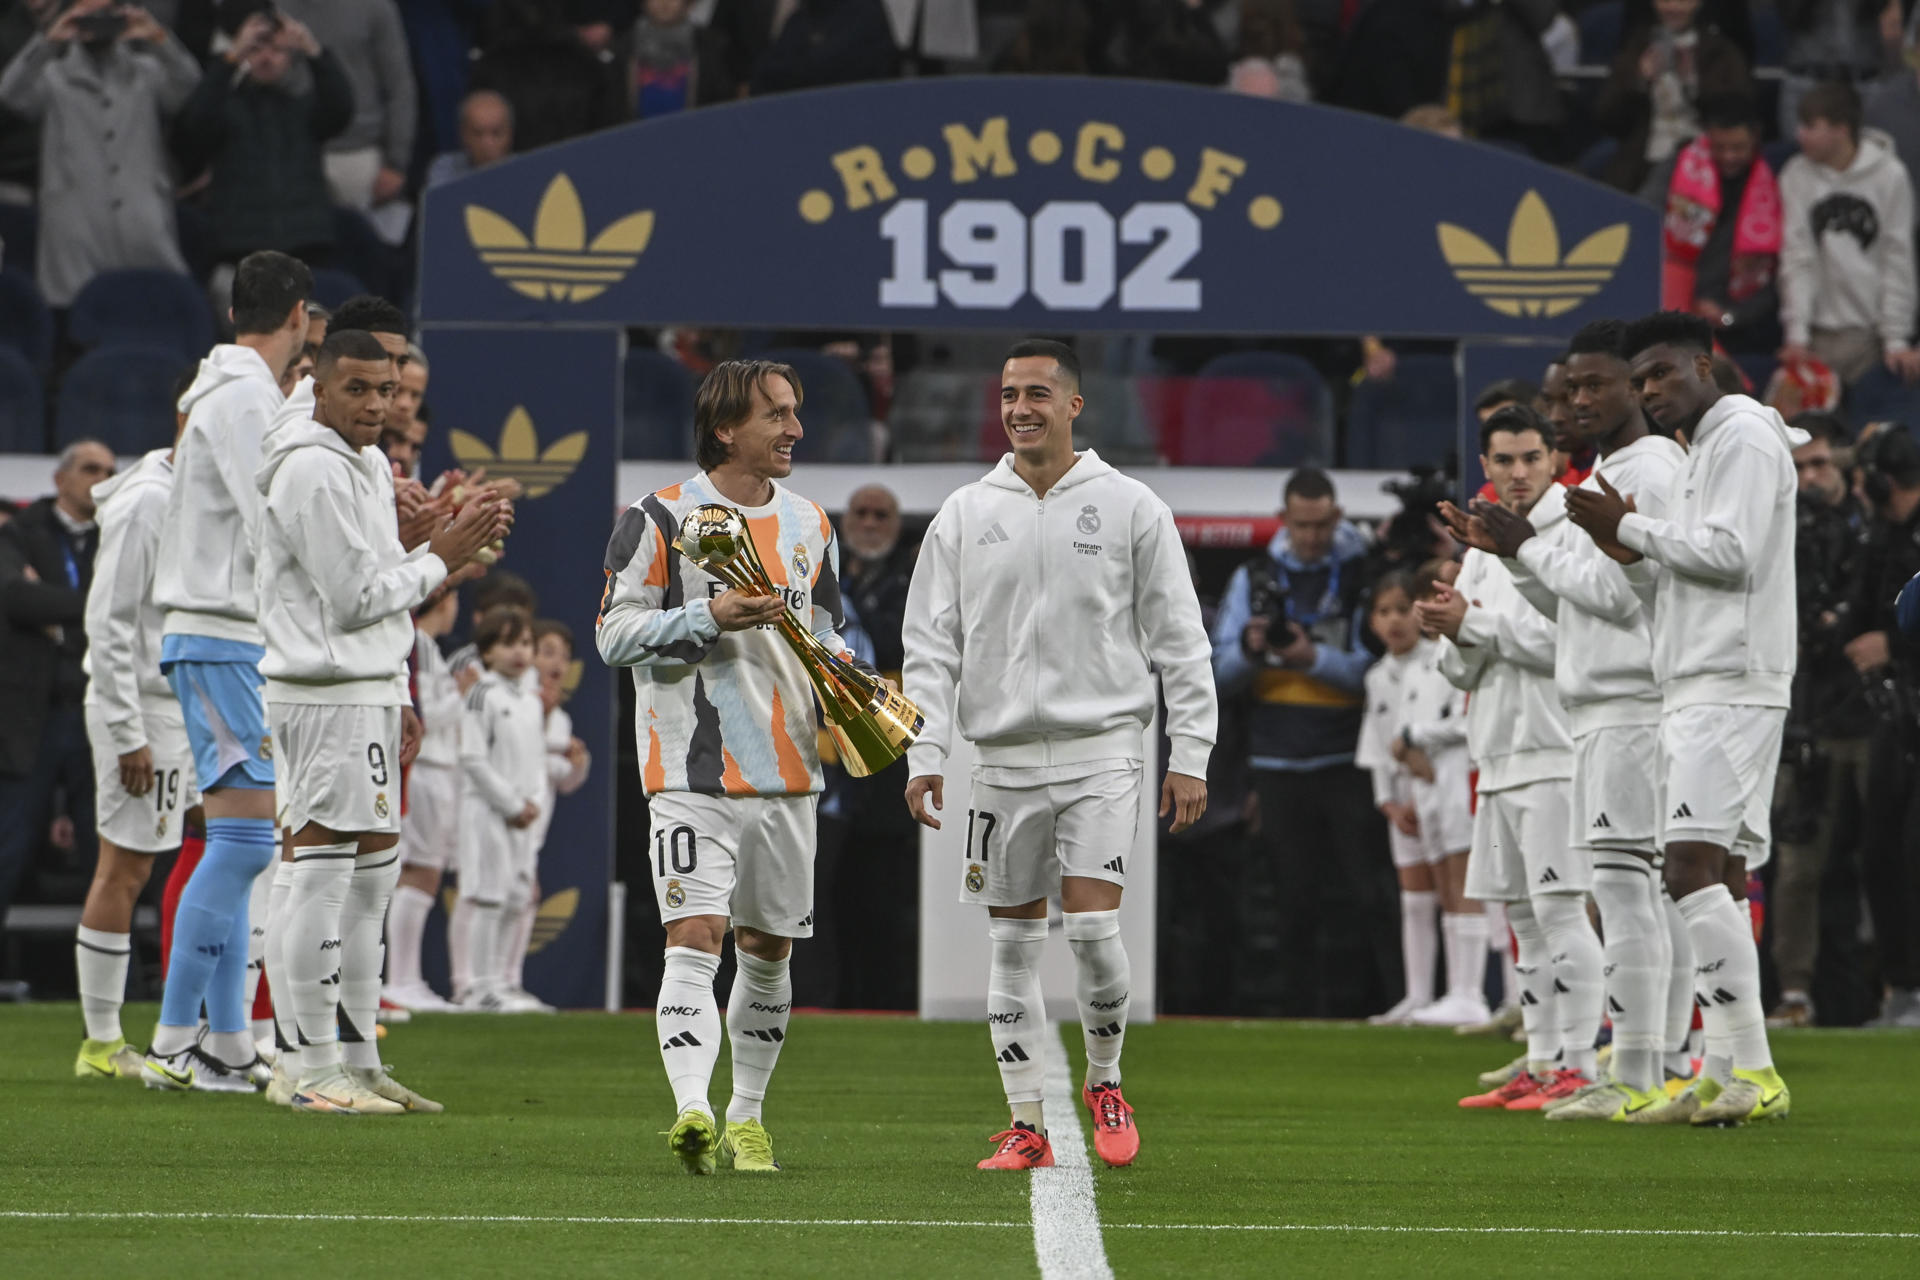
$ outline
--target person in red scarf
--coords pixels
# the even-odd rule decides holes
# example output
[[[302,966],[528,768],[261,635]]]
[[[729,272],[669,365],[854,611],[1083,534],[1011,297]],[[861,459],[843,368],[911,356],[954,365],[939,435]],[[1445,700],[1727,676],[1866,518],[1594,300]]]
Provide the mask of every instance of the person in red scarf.
[[[1700,315],[1713,324],[1718,345],[1731,352],[1773,352],[1779,345],[1777,273],[1784,229],[1777,177],[1759,153],[1760,121],[1752,100],[1729,96],[1701,104],[1705,132],[1681,151],[1668,190],[1664,228],[1662,307]]]

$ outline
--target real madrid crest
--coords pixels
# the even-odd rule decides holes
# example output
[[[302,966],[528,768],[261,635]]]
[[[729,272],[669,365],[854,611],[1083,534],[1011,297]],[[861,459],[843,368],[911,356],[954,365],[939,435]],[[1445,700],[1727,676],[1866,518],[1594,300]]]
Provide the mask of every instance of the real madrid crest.
[[[377,817],[384,820],[389,816],[389,806],[387,798],[384,792],[378,792],[374,804],[374,812]]]
[[[969,864],[965,879],[965,886],[968,892],[977,894],[982,892],[985,886],[984,871],[980,864]]]
[[[1076,523],[1077,528],[1082,534],[1089,535],[1097,533],[1101,527],[1101,520],[1095,505],[1090,504],[1083,507]]]
[[[273,747],[271,734],[262,737],[258,757],[262,760],[273,760]]]
[[[810,578],[810,560],[804,545],[796,545],[793,552],[791,561],[797,580],[804,581]]]
[[[678,879],[668,881],[664,895],[667,906],[671,909],[678,909],[686,903],[686,893]]]
[[[157,822],[156,831],[156,838],[163,838],[166,834],[168,822],[166,817],[162,816]]]

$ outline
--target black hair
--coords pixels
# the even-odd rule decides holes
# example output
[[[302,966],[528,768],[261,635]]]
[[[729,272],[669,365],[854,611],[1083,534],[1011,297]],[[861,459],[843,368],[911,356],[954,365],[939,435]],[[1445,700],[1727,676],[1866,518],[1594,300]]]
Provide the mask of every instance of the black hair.
[[[512,605],[522,609],[530,616],[537,611],[537,598],[529,583],[521,576],[511,571],[491,568],[475,587],[473,601],[475,614],[481,614],[501,605]]]
[[[1606,354],[1625,360],[1624,345],[1626,326],[1621,320],[1608,318],[1591,321],[1575,333],[1568,345],[1567,357],[1584,354]]]
[[[1486,387],[1475,397],[1474,406],[1476,413],[1485,411],[1495,406],[1511,403],[1530,405],[1540,396],[1539,387],[1522,379],[1500,379]],[[1564,364],[1564,356],[1559,362]]]
[[[1626,329],[1624,341],[1624,354],[1630,361],[1653,346],[1666,345],[1711,356],[1714,348],[1713,328],[1705,318],[1685,312],[1668,310],[1656,312],[1632,322]]]
[[[1698,105],[1698,111],[1703,127],[1709,129],[1749,128],[1757,134],[1762,130],[1761,115],[1752,97],[1745,93],[1736,92],[1712,95],[1701,100]]]
[[[1513,404],[1496,411],[1481,425],[1480,434],[1481,453],[1484,457],[1489,452],[1491,436],[1499,431],[1517,435],[1531,431],[1539,434],[1547,450],[1552,451],[1557,443],[1552,423],[1529,404]]]
[[[512,644],[524,636],[532,636],[533,623],[527,611],[512,605],[499,605],[484,612],[474,625],[473,640],[476,651],[483,659],[490,650],[501,644]]]
[[[1815,440],[1824,440],[1837,449],[1851,444],[1851,435],[1843,419],[1829,411],[1807,410],[1796,415],[1788,421],[1790,426],[1805,431]]]
[[[398,307],[386,299],[370,294],[361,294],[347,299],[332,314],[329,331],[358,330],[374,333],[388,333],[406,336],[408,332],[406,316]]]
[[[332,331],[321,345],[316,361],[315,377],[321,377],[330,372],[341,359],[375,362],[389,362],[391,358],[386,350],[372,333],[356,329],[337,329]]]
[[[1410,603],[1418,599],[1416,578],[1413,573],[1403,569],[1395,569],[1382,574],[1375,582],[1371,590],[1371,601],[1376,604],[1384,593],[1397,590],[1403,593]]]
[[[1073,389],[1077,392],[1081,386],[1082,372],[1079,358],[1069,345],[1049,339],[1025,339],[1014,344],[1007,353],[1003,362],[1026,358],[1050,358],[1056,361],[1063,374],[1069,379]]]
[[[1297,498],[1304,500],[1330,499],[1336,497],[1335,487],[1326,471],[1313,467],[1303,467],[1292,471],[1283,490],[1283,504]]]
[[[197,379],[200,365],[197,361],[181,369],[173,386],[171,403],[177,408],[179,401],[183,399]]]
[[[232,313],[236,336],[272,334],[281,329],[294,307],[308,299],[313,287],[312,272],[305,263],[289,255],[265,249],[248,255],[238,265],[233,282]]]
[[[533,634],[536,647],[540,641],[549,636],[557,636],[563,640],[571,655],[576,649],[574,634],[569,625],[557,619],[544,618],[535,620],[533,624]]]

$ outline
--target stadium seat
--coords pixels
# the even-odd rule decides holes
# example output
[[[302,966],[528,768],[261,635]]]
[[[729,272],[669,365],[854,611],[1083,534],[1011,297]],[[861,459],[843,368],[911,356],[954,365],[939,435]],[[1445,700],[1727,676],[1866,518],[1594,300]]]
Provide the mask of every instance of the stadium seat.
[[[1798,145],[1795,139],[1778,139],[1761,145],[1762,156],[1777,177],[1789,159],[1798,154]]]
[[[1846,394],[1845,403],[1848,419],[1857,430],[1870,422],[1896,422],[1920,432],[1920,387],[1908,385],[1881,364],[1876,363]]]
[[[1458,451],[1459,391],[1452,357],[1435,354],[1416,354],[1399,357],[1392,379],[1364,381],[1355,389],[1349,406],[1346,465],[1358,468],[1401,470],[1419,464],[1440,464]]]
[[[0,343],[17,351],[42,377],[50,370],[55,334],[54,320],[31,277],[26,273],[10,268],[0,272]]]
[[[896,385],[889,418],[893,458],[901,462],[940,462],[971,461],[980,456],[979,442],[986,424],[997,424],[994,400],[995,379],[990,372],[943,369],[919,369],[900,375]]]
[[[36,262],[38,223],[38,213],[34,207],[0,202],[0,266],[19,271],[31,278],[36,275]]]
[[[186,362],[176,348],[165,346],[109,345],[89,351],[67,371],[59,393],[55,443],[56,449],[83,438],[99,439],[124,458],[170,444],[177,429],[171,391]]]
[[[874,453],[872,415],[867,391],[847,361],[818,351],[795,348],[778,348],[767,351],[763,358],[793,366],[800,379],[805,397],[799,416],[808,440],[800,449],[809,460],[839,463],[872,462]]]
[[[1580,11],[1577,21],[1580,35],[1580,63],[1585,66],[1610,67],[1621,48],[1625,5],[1621,0],[1608,0]]]
[[[1332,397],[1323,379],[1310,363],[1294,355],[1265,351],[1228,352],[1208,362],[1188,384],[1183,399],[1179,448],[1168,452],[1175,461],[1188,465],[1233,466],[1275,466],[1324,465],[1331,461],[1333,428]]]
[[[176,231],[178,243],[191,275],[198,281],[206,281],[211,275],[218,261],[217,241],[210,216],[195,204],[182,201],[175,204]]]
[[[367,290],[386,298],[406,310],[412,281],[395,268],[396,251],[382,239],[366,216],[350,208],[335,206],[334,211],[335,241],[331,260],[334,268],[356,277],[365,283]]]
[[[1774,68],[1784,66],[1787,40],[1784,25],[1776,8],[1772,5],[1750,4],[1747,9],[1754,42],[1754,63],[1757,68]]]
[[[693,459],[694,375],[674,359],[651,347],[634,347],[626,353],[623,374],[623,427],[621,457],[628,459]]]
[[[43,392],[40,377],[24,356],[13,346],[0,344],[0,453],[39,453],[45,450],[45,426]]]
[[[313,272],[313,300],[330,309],[336,309],[349,298],[370,292],[368,288],[357,276],[347,272],[328,268],[320,268]]]
[[[204,356],[215,341],[214,316],[205,292],[188,276],[167,270],[132,269],[103,272],[90,281],[76,298],[69,318],[69,336],[81,347],[90,349],[109,345],[165,349],[178,353],[178,364]]]
[[[1141,381],[1118,374],[1086,371],[1081,378],[1085,408],[1075,422],[1075,446],[1081,449],[1094,448],[1104,461],[1116,464],[1156,464],[1162,460],[1159,438],[1142,393]]]

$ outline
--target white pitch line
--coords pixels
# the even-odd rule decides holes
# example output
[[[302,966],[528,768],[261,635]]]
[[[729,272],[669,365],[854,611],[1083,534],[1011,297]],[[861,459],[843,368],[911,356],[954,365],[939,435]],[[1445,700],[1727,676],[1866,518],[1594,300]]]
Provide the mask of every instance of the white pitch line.
[[[1031,1209],[1035,1251],[1042,1280],[1112,1280],[1114,1274],[1105,1254],[1089,1159],[1079,1118],[1080,1102],[1070,1077],[1068,1055],[1060,1025],[1049,1023],[1043,1108],[1049,1118],[1055,1166],[1031,1171]]]
[[[0,1220],[49,1221],[196,1221],[448,1224],[509,1224],[848,1227],[1030,1229],[1030,1222],[936,1219],[859,1219],[550,1215],[505,1215],[225,1212],[0,1210]],[[1106,1231],[1159,1231],[1407,1234],[1412,1235],[1530,1235],[1835,1240],[1869,1239],[1920,1240],[1920,1231],[1751,1231],[1698,1228],[1622,1228],[1542,1226],[1449,1226],[1320,1224],[1105,1223]]]

